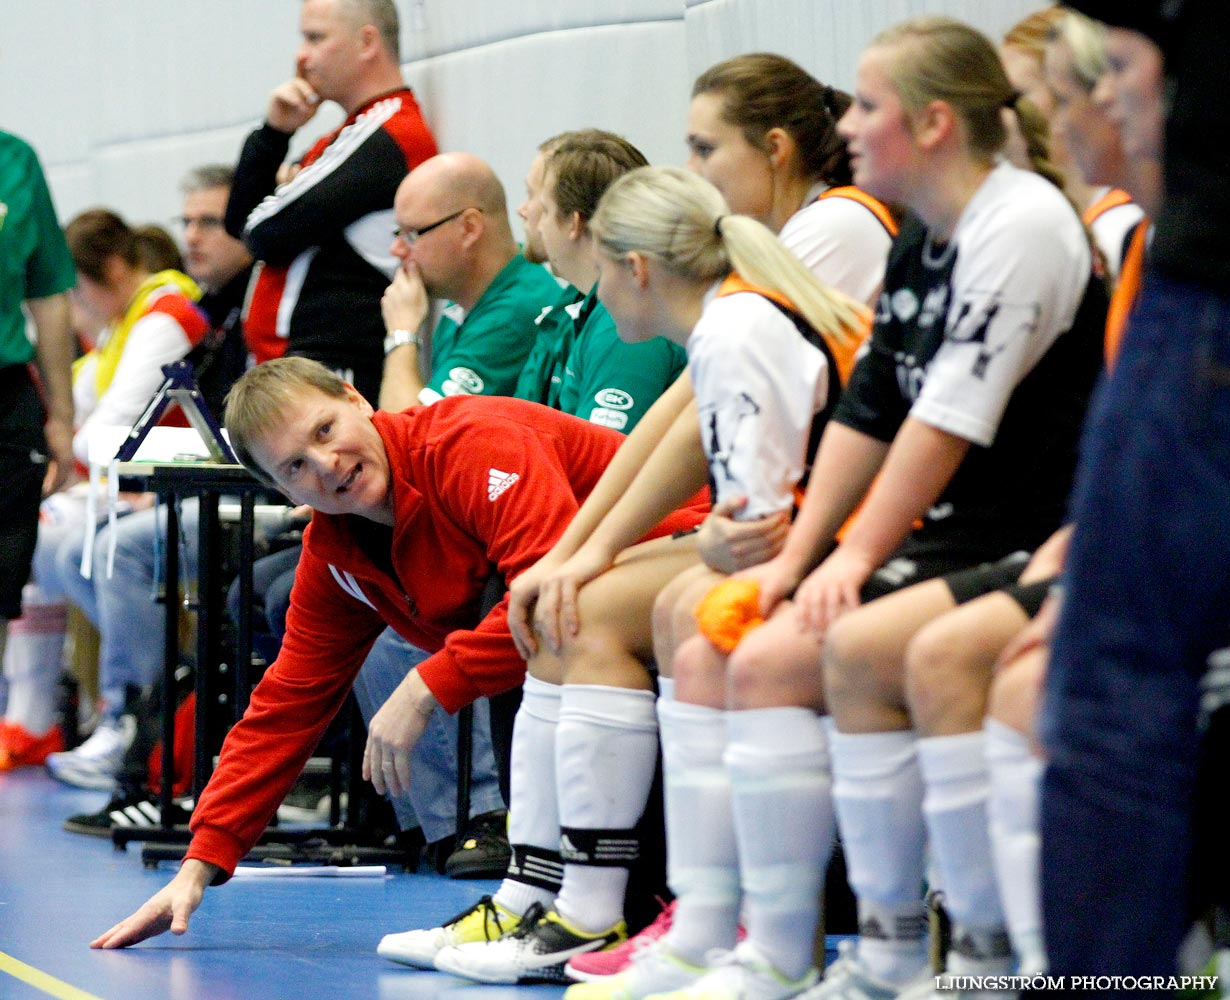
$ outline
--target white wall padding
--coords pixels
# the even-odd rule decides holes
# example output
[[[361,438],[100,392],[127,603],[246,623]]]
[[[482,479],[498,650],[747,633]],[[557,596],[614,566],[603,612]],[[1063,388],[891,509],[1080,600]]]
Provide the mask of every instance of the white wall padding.
[[[597,126],[622,134],[654,161],[682,162],[688,79],[681,59],[683,21],[678,20],[560,30],[507,40],[428,59],[413,66],[409,75],[442,149],[470,151],[490,161],[507,187],[511,208],[522,200],[524,175],[539,143],[560,131]]]
[[[681,162],[688,95],[693,77],[713,62],[744,51],[771,50],[790,56],[826,82],[849,89],[860,49],[877,30],[917,13],[948,13],[995,35],[1036,5],[1028,0],[496,0],[397,0],[402,19],[401,43],[408,76],[443,149],[472,151],[491,161],[506,185],[512,208],[521,201],[525,170],[539,141],[564,129],[598,126],[622,133],[656,162]],[[296,0],[207,0],[203,3],[168,3],[164,0],[3,0],[4,50],[0,63],[0,127],[25,137],[41,154],[62,219],[95,204],[112,206],[134,222],[165,221],[179,212],[178,182],[186,169],[207,161],[234,161],[245,133],[262,118],[270,90],[292,73],[298,38]],[[341,120],[331,105],[295,138],[294,152]]]
[[[773,51],[793,59],[823,82],[849,91],[853,87],[856,65],[861,51],[878,32],[900,20],[924,14],[945,14],[965,21],[997,40],[1009,26],[1042,4],[1028,0],[687,0],[686,23],[687,57],[692,78],[716,62],[744,52]]]
[[[410,0],[399,5],[402,11],[402,56],[409,61],[432,57],[542,33],[616,25],[683,20],[683,0],[519,0],[515,3],[503,3],[492,0]]]

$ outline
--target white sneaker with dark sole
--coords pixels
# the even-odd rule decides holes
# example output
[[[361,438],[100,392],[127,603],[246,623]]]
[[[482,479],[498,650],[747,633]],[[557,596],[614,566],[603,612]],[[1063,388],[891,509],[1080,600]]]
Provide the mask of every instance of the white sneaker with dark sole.
[[[473,905],[438,927],[384,935],[377,948],[377,952],[380,956],[402,964],[425,969],[432,969],[437,955],[444,949],[466,943],[491,941],[515,930],[522,919],[486,895]]]
[[[547,911],[539,904],[534,904],[526,914],[517,930],[495,941],[466,944],[445,948],[436,956],[435,967],[439,970],[484,983],[511,984],[543,982],[569,983],[564,966],[574,956],[618,945],[627,938],[626,926],[622,920],[605,932],[589,934],[572,926],[554,910]]]

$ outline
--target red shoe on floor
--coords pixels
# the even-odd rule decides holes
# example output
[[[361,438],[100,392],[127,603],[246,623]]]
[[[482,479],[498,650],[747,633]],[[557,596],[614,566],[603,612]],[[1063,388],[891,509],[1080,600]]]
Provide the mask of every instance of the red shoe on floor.
[[[636,935],[612,949],[585,953],[575,956],[566,964],[565,971],[571,979],[579,981],[592,981],[614,976],[624,971],[640,949],[665,935],[671,926],[675,906],[673,902],[666,906],[653,922]]]
[[[6,720],[0,720],[0,772],[12,770],[20,767],[41,765],[51,753],[63,751],[65,745],[61,728],[58,724],[54,725],[44,734],[36,737],[18,723],[12,723]]]

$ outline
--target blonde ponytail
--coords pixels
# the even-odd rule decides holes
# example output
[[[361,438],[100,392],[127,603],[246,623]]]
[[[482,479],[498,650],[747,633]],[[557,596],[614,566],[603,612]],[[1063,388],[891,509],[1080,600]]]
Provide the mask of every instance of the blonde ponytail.
[[[762,224],[750,217],[731,215],[720,222],[722,240],[734,270],[749,284],[778,292],[793,302],[797,309],[817,331],[844,345],[850,343],[865,324],[868,316],[866,308],[840,291],[822,283]]]
[[[866,308],[844,294],[821,283],[764,225],[748,217],[733,215],[717,190],[697,175],[678,167],[644,167],[625,174],[607,189],[591,222],[591,231],[601,251],[616,259],[634,251],[655,259],[671,272],[695,282],[717,281],[735,270],[747,283],[785,296],[819,333],[841,344],[851,343],[866,324]]]

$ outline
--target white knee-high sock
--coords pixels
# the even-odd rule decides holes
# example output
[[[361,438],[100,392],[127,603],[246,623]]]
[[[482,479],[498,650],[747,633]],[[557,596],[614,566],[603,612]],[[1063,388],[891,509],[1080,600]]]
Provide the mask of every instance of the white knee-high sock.
[[[925,906],[922,895],[925,866],[925,826],[922,814],[922,782],[917,759],[915,734],[909,731],[868,734],[842,734],[830,724],[829,733],[836,811],[846,857],[848,877],[858,899],[860,928],[858,956],[875,977],[891,983],[905,983],[925,966]]]
[[[780,707],[727,712],[729,740],[725,758],[731,777],[733,807],[748,935],[772,966],[789,979],[799,979],[813,964],[814,938],[835,826],[827,742],[821,718],[808,708]]]
[[[951,972],[959,965],[964,973],[989,975],[1009,972],[1011,958],[991,852],[987,808],[990,784],[982,730],[963,734],[921,739],[917,743],[919,762],[925,785],[924,808],[931,849],[944,891],[944,905],[953,922]]]
[[[727,712],[659,697],[657,708],[663,750],[668,882],[677,899],[672,926],[665,940],[672,951],[694,963],[702,964],[709,949],[734,947],[738,920],[739,880],[729,773],[723,762],[727,741]]]
[[[994,872],[988,828],[987,803],[990,792],[990,777],[986,761],[983,732],[978,731],[958,735],[920,739],[917,743],[919,763],[925,786],[924,808],[931,849],[939,868],[946,909],[953,920],[973,928],[1002,928],[1004,922]]]
[[[563,885],[555,905],[560,914],[582,930],[594,933],[605,931],[622,918],[629,869],[638,854],[635,827],[644,810],[652,784],[658,748],[655,696],[649,691],[594,685],[567,684],[564,688],[556,740],[556,774],[561,832],[560,851],[565,863]]]
[[[1002,904],[1012,944],[1018,958],[1021,973],[1044,973],[1046,965],[1041,916],[1039,869],[1040,838],[1039,825],[1039,798],[1043,763],[1031,754],[1026,736],[997,720],[988,718],[984,724],[991,787],[988,805],[992,851]]]
[[[55,723],[59,680],[63,672],[62,655],[65,636],[67,605],[62,600],[49,600],[36,584],[27,584],[23,591],[23,617],[9,623],[7,644],[3,653],[3,674],[9,686],[5,720],[22,726],[30,735],[41,736]]]
[[[515,717],[510,764],[509,840],[513,847],[508,873],[495,896],[495,901],[520,915],[536,902],[548,906],[553,902],[562,879],[563,867],[559,855],[559,814],[556,793],[555,749],[562,688],[527,675],[522,702]]]

